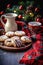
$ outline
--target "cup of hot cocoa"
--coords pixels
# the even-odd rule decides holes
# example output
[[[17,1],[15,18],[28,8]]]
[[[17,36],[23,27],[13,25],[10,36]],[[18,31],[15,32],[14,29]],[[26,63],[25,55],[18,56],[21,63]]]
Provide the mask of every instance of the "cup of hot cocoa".
[[[32,21],[34,22],[29,22],[28,25],[28,29],[29,27],[30,31],[32,31],[36,33],[38,33],[40,31],[41,23],[39,22]]]

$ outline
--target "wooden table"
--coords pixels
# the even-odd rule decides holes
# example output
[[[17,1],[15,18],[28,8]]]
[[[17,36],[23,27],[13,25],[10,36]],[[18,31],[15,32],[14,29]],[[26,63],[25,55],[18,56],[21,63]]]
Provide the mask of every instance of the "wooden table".
[[[0,49],[0,65],[25,65],[23,64],[19,64],[20,59],[21,59],[26,51],[22,52],[11,52],[5,51]]]
[[[24,53],[25,52],[18,52],[20,53],[15,52],[17,53],[12,52],[8,52],[1,50],[0,51],[0,65],[25,65],[23,64],[19,64],[19,60],[23,57]]]

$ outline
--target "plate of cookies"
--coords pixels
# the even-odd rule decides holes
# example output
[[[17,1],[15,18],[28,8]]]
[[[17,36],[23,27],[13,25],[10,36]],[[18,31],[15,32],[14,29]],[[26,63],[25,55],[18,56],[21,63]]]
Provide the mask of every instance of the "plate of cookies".
[[[30,37],[26,36],[25,32],[23,31],[17,31],[13,32],[11,31],[7,31],[9,32],[4,33],[6,34],[0,35],[0,49],[2,49],[10,51],[22,51],[27,49],[32,45],[32,41]]]

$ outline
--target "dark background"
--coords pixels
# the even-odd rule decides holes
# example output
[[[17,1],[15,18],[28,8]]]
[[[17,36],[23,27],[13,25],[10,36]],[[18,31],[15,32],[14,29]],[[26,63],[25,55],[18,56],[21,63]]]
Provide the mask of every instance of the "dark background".
[[[0,10],[4,9],[5,7],[6,9],[6,5],[10,3],[10,4],[14,5],[12,4],[17,4],[19,2],[17,1],[22,1],[26,2],[28,0],[0,0]],[[34,1],[34,4],[35,6],[40,5],[42,9],[43,7],[43,0],[31,0],[29,1]]]
[[[22,1],[26,2],[28,0],[0,0],[0,11],[4,11],[3,10],[5,11],[7,4],[11,4],[13,7],[13,5],[18,3],[18,1]],[[41,8],[40,12],[43,16],[43,0],[31,0],[29,1],[34,1],[34,6],[37,7],[37,5],[40,5],[40,10]]]

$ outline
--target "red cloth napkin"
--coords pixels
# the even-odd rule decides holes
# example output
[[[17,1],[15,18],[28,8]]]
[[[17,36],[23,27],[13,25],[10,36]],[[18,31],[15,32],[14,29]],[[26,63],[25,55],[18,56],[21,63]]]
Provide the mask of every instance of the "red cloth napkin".
[[[36,37],[37,40],[34,44],[33,42],[32,48],[25,53],[24,54],[24,55],[20,61],[19,63],[24,64],[30,64],[30,65],[34,63],[36,59],[37,61],[37,59],[39,60],[37,62],[41,65],[42,62],[43,64],[43,60],[38,59],[41,55],[42,56],[43,56],[42,52],[43,54],[43,40],[40,38],[42,37],[41,34],[37,34]],[[40,62],[39,63],[39,61],[40,61]]]
[[[28,50],[24,55],[22,59],[21,59],[19,63],[30,64],[34,63],[34,62],[37,58],[38,56],[39,58],[40,54],[36,49],[32,48],[33,49]]]
[[[20,63],[28,64],[32,64],[39,55],[40,57],[40,54],[37,54],[35,50],[34,49],[30,49],[32,50],[27,51],[24,55],[22,59],[21,58]]]

